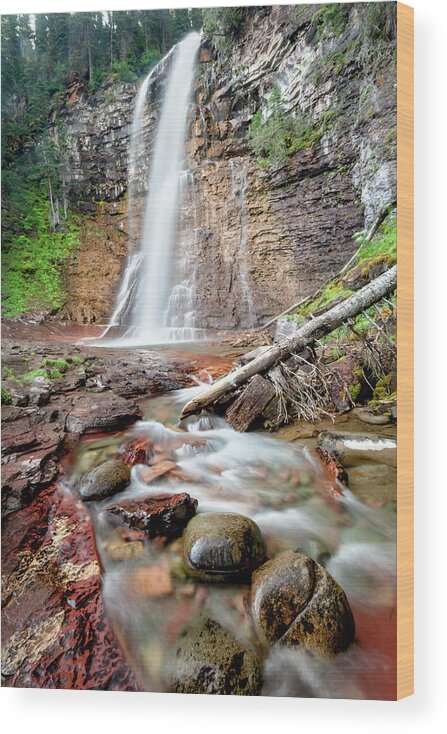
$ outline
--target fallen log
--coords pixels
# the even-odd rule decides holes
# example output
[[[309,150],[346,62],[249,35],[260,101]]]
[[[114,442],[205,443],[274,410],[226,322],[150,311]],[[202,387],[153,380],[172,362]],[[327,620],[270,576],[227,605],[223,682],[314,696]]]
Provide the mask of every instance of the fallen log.
[[[188,402],[184,407],[181,413],[182,418],[197,412],[210,405],[226,394],[237,389],[255,375],[264,373],[292,353],[301,351],[305,347],[311,345],[314,341],[330,333],[340,326],[349,319],[353,318],[394,291],[397,284],[397,267],[394,266],[343,301],[322,314],[305,322],[293,335],[272,346],[267,350],[247,364],[222,377],[209,388]]]

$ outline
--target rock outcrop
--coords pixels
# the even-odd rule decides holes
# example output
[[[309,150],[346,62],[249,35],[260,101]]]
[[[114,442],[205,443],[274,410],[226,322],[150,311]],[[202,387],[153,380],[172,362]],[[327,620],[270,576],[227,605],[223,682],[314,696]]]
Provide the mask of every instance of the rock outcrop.
[[[177,283],[187,282],[192,292],[197,326],[212,328],[246,327],[265,320],[312,291],[341,268],[357,248],[352,235],[371,223],[378,209],[396,199],[396,91],[394,28],[377,26],[380,20],[371,21],[369,5],[344,5],[342,25],[323,21],[321,6],[278,6],[248,9],[239,34],[225,53],[204,38],[187,141],[187,167],[182,180],[184,196],[179,225]],[[73,256],[66,283],[70,295],[63,311],[66,317],[84,321],[104,321],[110,313],[128,247],[126,211],[130,193],[135,213],[140,212],[147,185],[147,167],[170,56],[159,66],[150,86],[141,155],[132,178],[132,192],[128,191],[127,174],[130,126],[136,85],[111,85],[90,97],[79,98],[57,113],[57,122],[65,128],[68,151],[67,177],[72,204],[86,214],[80,250]],[[314,132],[312,143],[300,145],[284,164],[261,168],[249,146],[249,124],[258,109],[266,113],[268,97],[278,87],[287,114],[306,119]],[[96,236],[96,223],[104,234]]]

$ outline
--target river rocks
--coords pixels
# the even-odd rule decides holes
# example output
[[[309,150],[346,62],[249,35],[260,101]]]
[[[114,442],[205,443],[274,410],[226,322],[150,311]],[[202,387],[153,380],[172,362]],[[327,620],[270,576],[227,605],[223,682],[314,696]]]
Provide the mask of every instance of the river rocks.
[[[106,507],[103,513],[110,518],[145,533],[147,537],[152,538],[158,536],[172,538],[180,535],[190,519],[194,516],[198,502],[185,492],[175,495],[162,495],[142,499],[128,500]]]
[[[319,434],[318,441],[318,445],[323,449],[335,455],[344,466],[355,466],[367,462],[371,462],[387,464],[391,466],[396,466],[397,458],[397,447],[396,440],[390,436],[383,436],[365,433],[347,433],[327,431],[323,431]]]
[[[82,499],[86,501],[97,500],[102,500],[124,490],[130,482],[130,468],[122,462],[114,459],[109,459],[82,477],[79,487],[79,493]]]
[[[261,637],[270,644],[278,642],[283,645],[298,646],[325,654],[333,654],[344,650],[354,641],[355,625],[350,606],[342,589],[324,569],[311,558],[300,553],[288,551],[261,566],[252,576],[251,611],[256,628]]]
[[[251,575],[252,571],[263,563],[266,557],[265,547],[260,529],[251,519],[234,513],[207,513],[196,516],[188,525],[184,535],[184,563],[187,571],[190,575],[211,581],[244,580]]]
[[[209,618],[203,618],[185,628],[176,641],[165,665],[165,674],[167,686],[171,692],[199,694],[238,695],[260,695],[262,686],[262,671],[260,662],[252,651],[240,642],[227,630],[217,622]]]

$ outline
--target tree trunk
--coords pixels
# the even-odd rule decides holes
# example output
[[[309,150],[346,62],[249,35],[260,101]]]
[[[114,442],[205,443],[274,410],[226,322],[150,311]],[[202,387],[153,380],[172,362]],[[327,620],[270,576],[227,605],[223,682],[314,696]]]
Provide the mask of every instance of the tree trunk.
[[[360,290],[324,313],[307,321],[299,328],[294,336],[273,345],[258,357],[220,379],[208,389],[187,403],[184,407],[181,414],[181,418],[197,412],[213,403],[226,394],[235,390],[256,374],[264,373],[292,352],[298,352],[318,339],[330,333],[340,326],[349,318],[353,318],[378,301],[387,296],[395,290],[397,282],[397,266],[393,267],[369,283]]]

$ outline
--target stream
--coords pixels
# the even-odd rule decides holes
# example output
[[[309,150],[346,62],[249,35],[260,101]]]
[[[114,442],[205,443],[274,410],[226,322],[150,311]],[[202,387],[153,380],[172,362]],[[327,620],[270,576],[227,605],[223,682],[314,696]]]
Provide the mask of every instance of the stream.
[[[114,496],[112,501],[186,492],[198,501],[197,513],[218,512],[238,513],[253,519],[261,529],[269,559],[286,550],[301,551],[321,563],[345,591],[354,616],[356,628],[355,642],[348,650],[329,658],[298,649],[274,645],[263,656],[263,695],[284,696],[391,699],[395,697],[396,596],[395,591],[395,503],[377,500],[377,488],[395,482],[395,472],[377,463],[354,468],[350,491],[344,487],[340,498],[328,491],[326,476],[309,447],[317,444],[310,431],[294,431],[293,425],[274,435],[265,432],[237,433],[220,417],[206,413],[178,422],[181,408],[203,385],[146,399],[142,404],[144,419],[120,434],[82,438],[74,458],[66,491],[72,491],[82,474],[105,460],[116,456],[120,446],[132,439],[148,440],[161,460],[174,461],[176,469],[146,484],[143,464],[134,465],[128,489]],[[172,645],[186,623],[201,613],[214,620],[246,646],[256,651],[258,646],[247,611],[248,584],[210,583],[188,577],[183,567],[181,538],[167,544],[124,535],[103,510],[112,500],[89,503],[103,575],[104,600],[114,631],[131,665],[146,690],[167,691],[166,670]]]

